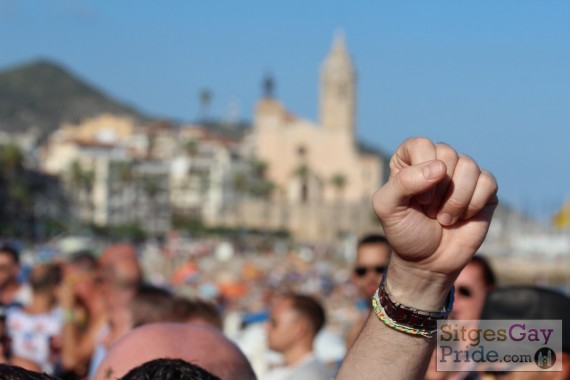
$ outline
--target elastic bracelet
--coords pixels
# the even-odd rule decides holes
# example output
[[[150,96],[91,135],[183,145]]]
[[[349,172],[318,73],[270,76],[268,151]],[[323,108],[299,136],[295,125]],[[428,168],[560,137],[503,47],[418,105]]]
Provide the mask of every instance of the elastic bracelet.
[[[433,330],[426,330],[403,325],[399,324],[388,316],[385,311],[380,302],[379,295],[379,290],[377,290],[374,295],[372,299],[372,306],[378,319],[384,323],[387,326],[395,330],[412,335],[422,336],[426,338],[431,338],[436,333],[437,329]]]

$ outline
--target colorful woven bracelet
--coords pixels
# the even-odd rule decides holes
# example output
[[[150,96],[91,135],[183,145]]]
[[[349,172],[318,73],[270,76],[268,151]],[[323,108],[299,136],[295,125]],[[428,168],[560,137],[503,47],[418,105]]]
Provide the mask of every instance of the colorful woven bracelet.
[[[379,291],[377,290],[374,295],[372,299],[372,306],[374,310],[377,317],[387,326],[398,331],[412,335],[417,335],[422,336],[426,338],[431,338],[435,334],[437,330],[425,330],[411,327],[399,324],[390,318],[386,313],[380,302],[379,295]]]

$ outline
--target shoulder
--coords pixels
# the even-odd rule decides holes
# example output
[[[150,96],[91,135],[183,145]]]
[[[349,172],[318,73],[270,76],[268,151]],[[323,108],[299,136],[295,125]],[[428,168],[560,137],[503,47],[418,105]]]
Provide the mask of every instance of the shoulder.
[[[324,364],[315,358],[307,362],[303,365],[297,368],[292,374],[292,378],[298,379],[317,380],[328,380],[331,376],[331,374]]]

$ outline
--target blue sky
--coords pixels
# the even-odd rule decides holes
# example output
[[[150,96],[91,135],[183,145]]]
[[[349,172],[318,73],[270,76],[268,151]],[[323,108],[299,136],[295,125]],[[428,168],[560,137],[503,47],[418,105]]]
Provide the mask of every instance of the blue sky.
[[[329,49],[335,30],[342,28],[358,71],[358,137],[391,153],[403,139],[417,134],[450,143],[476,159],[499,178],[501,200],[544,219],[557,210],[570,192],[570,1],[511,0],[362,2],[300,1],[277,2],[257,1],[221,1],[215,2],[176,0],[157,2],[134,0],[111,1],[29,0],[0,0],[0,69],[38,58],[49,58],[59,62],[113,96],[151,114],[192,121],[198,114],[198,92],[208,87],[214,94],[211,114],[224,118],[233,103],[242,118],[250,118],[264,74],[270,71],[276,78],[277,96],[297,115],[315,120],[317,115],[318,69]]]

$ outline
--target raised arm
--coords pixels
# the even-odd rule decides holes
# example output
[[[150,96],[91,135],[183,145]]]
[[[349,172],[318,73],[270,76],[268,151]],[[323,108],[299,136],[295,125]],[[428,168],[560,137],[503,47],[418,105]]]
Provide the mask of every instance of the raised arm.
[[[468,156],[458,155],[454,149],[445,144],[434,144],[426,138],[412,138],[401,144],[392,158],[390,164],[391,172],[389,181],[374,194],[372,202],[376,214],[380,220],[393,251],[384,282],[384,288],[389,290],[391,302],[410,308],[433,312],[442,311],[455,279],[483,242],[489,227],[492,216],[497,204],[497,184],[495,178],[489,173],[480,169],[475,161]],[[386,318],[385,310],[380,308],[384,321],[372,313],[341,367],[337,379],[422,379],[435,343],[434,337],[427,338],[430,329],[423,329],[401,332],[407,328],[388,327],[392,318]]]

